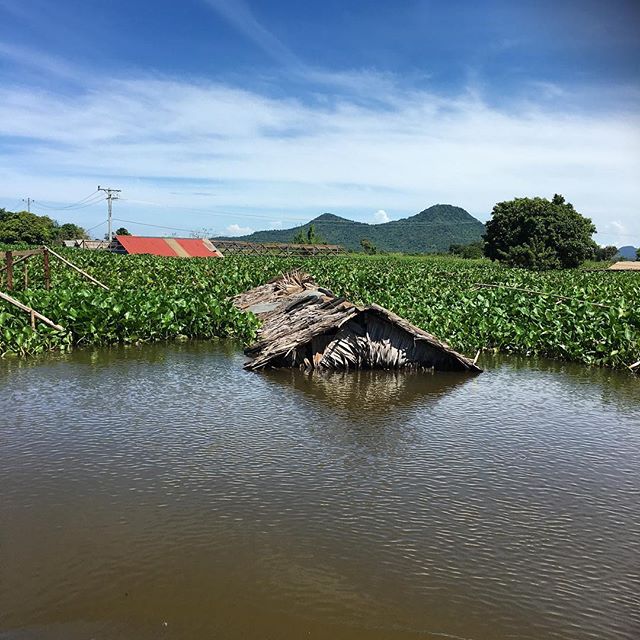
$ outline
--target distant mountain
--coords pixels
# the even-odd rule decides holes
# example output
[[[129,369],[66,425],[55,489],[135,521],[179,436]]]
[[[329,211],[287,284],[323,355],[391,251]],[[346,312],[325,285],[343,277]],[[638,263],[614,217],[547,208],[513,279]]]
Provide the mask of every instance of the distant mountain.
[[[637,249],[632,246],[624,246],[619,248],[617,253],[616,258],[625,260],[634,261],[636,260],[636,253]]]
[[[305,232],[313,224],[316,233],[329,243],[341,245],[348,249],[361,251],[361,239],[367,239],[379,249],[390,252],[425,253],[448,251],[450,244],[466,244],[480,240],[485,229],[483,224],[462,208],[444,204],[437,204],[409,218],[378,224],[368,224],[354,221],[329,213],[325,213],[305,224],[291,229],[258,231],[246,236],[235,237],[234,239],[256,242],[292,242],[297,233],[301,231]]]

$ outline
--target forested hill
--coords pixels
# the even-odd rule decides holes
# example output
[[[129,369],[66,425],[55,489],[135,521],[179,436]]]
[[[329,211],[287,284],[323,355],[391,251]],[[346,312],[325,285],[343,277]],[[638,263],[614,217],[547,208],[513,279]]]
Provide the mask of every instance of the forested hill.
[[[305,224],[291,229],[258,231],[235,239],[257,242],[291,242],[300,231],[306,232],[310,225],[313,225],[315,232],[329,244],[339,244],[348,249],[361,251],[361,240],[367,239],[380,250],[391,252],[416,253],[427,253],[448,250],[451,244],[467,244],[479,240],[484,232],[484,225],[462,208],[450,205],[437,204],[409,218],[378,224],[369,224],[353,221],[329,213],[325,213]]]
[[[618,253],[616,257],[617,259],[633,261],[636,260],[637,252],[636,247],[630,246],[623,246],[618,249]]]

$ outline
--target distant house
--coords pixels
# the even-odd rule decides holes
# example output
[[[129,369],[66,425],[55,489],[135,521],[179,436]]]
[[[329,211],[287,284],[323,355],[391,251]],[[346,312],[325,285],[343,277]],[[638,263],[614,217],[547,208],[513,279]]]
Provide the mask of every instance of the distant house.
[[[216,247],[207,239],[199,238],[145,237],[129,235],[116,235],[113,242],[112,250],[118,253],[135,254],[146,254],[170,257],[200,257],[219,258],[223,257]]]
[[[79,248],[92,250],[103,249],[109,249],[109,242],[105,240],[97,240],[75,239],[71,240],[64,240],[63,245],[67,248]]]

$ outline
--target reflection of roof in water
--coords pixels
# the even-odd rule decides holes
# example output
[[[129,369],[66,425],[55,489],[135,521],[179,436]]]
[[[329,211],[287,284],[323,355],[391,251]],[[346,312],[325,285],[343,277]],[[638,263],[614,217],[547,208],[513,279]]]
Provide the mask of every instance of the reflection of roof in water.
[[[402,369],[406,368],[480,372],[475,362],[456,352],[445,343],[382,307],[375,305],[360,307],[317,285],[309,275],[295,271],[238,296],[234,300],[236,306],[245,311],[252,311],[264,321],[256,344],[245,351],[254,359],[245,366],[249,369],[258,369],[267,366],[312,369]]]
[[[292,387],[309,397],[319,401],[325,406],[333,407],[366,420],[373,415],[383,415],[423,402],[435,401],[470,381],[469,376],[462,372],[449,372],[429,376],[412,369],[389,371],[373,370],[337,371],[301,371],[297,369],[279,369],[267,371],[267,376],[269,380],[287,387]]]

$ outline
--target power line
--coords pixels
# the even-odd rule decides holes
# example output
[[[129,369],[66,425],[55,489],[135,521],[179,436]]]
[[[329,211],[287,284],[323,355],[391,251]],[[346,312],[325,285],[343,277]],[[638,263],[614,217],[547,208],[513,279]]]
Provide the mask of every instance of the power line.
[[[107,223],[109,221],[105,220],[85,230],[87,233]]]
[[[198,213],[211,219],[221,216],[248,218],[259,220],[269,220],[273,222],[277,214],[270,215],[260,214],[252,214],[196,208],[177,205],[170,205],[148,201],[129,200],[113,194],[111,199],[121,199],[132,203],[149,205],[171,210],[187,211]],[[26,202],[30,211],[30,204],[36,204],[40,207],[56,211],[64,211],[79,210],[93,206],[105,199],[109,200],[108,207],[111,211],[111,204],[108,193],[116,194],[121,192],[121,190],[105,188],[100,188],[77,202],[59,207],[39,201],[35,201],[30,198],[22,199],[17,202],[18,208],[21,202]],[[431,227],[438,224],[477,225],[477,221],[445,222],[431,222],[413,221],[411,226],[422,226]],[[602,237],[638,239],[638,234],[620,233],[613,231],[600,231],[596,234]],[[371,223],[354,220],[346,220],[338,219],[325,222],[334,225],[346,224],[350,225],[355,223],[370,226],[375,226],[387,223]],[[194,230],[122,220],[127,223],[178,231],[192,232]],[[304,217],[284,217],[280,222],[302,223],[301,227],[314,221]],[[389,220],[390,223],[397,223],[407,218],[396,220]],[[106,198],[99,193],[101,190],[108,194]],[[320,221],[321,226],[324,221]]]
[[[21,210],[21,203],[25,200],[21,199],[18,199],[13,206],[6,206],[0,207],[0,209],[3,209],[8,212],[17,212]]]
[[[170,226],[147,223],[137,221],[115,218],[112,219],[116,221],[147,227],[161,229],[173,231],[177,231],[195,234],[199,233],[201,230],[196,229],[192,229],[180,228]],[[285,231],[288,229],[276,230],[279,231]],[[212,233],[212,236],[221,235]]]
[[[178,231],[190,233],[197,233],[197,230],[191,229],[179,228],[161,225],[146,223],[135,221],[116,218],[113,218],[113,220],[130,224],[134,224],[142,226],[162,229],[174,231]]]
[[[200,213],[209,217],[218,216],[222,216],[239,217],[274,221],[278,214],[267,215],[265,214],[252,214],[197,208],[189,207],[178,205],[171,205],[149,201],[121,198],[124,200],[136,204],[144,204],[167,209]],[[392,220],[388,220],[387,223],[373,223],[356,220],[343,219],[326,221],[331,224],[361,224],[369,226],[375,226],[390,223],[402,223],[409,218],[420,214],[412,214],[414,215],[398,219]],[[465,221],[447,221],[441,220],[432,222],[416,221],[411,222],[412,226],[424,226],[431,227],[438,224],[467,225],[476,225],[478,222],[486,224],[477,218],[475,220]],[[301,222],[305,224],[315,222],[307,217],[283,217],[278,221],[283,222]],[[597,232],[598,235],[608,235],[616,237],[638,238],[637,234],[620,234],[616,232]],[[320,221],[321,224],[325,221]],[[588,214],[592,216],[595,214]]]
[[[47,204],[47,202],[37,201],[38,206],[51,210],[58,211],[62,211],[85,208],[103,200],[104,198],[97,190],[77,202],[71,204],[59,206],[54,206],[51,204]]]
[[[176,209],[182,211],[187,211],[205,214],[208,216],[223,215],[228,216],[254,218],[259,219],[273,219],[276,214],[272,215],[258,214],[249,214],[225,211],[213,211],[209,209],[205,209],[182,206],[183,205],[169,205],[150,201],[134,200],[123,198],[120,199],[136,204],[144,204],[167,209]],[[305,218],[285,218],[284,221],[300,221],[305,220]]]
[[[270,215],[260,214],[250,214],[225,211],[215,211],[204,209],[195,208],[178,205],[170,205],[148,201],[129,200],[125,198],[120,198],[124,201],[140,204],[145,204],[162,208],[182,211],[197,212],[205,214],[209,217],[220,216],[224,216],[250,218],[261,220],[269,220],[273,221],[277,214]],[[477,219],[470,221],[453,221],[449,222],[443,221],[428,222],[414,221],[412,225],[428,226],[430,227],[439,224],[444,224],[463,225],[467,224],[477,225],[478,222],[483,223]],[[356,220],[341,219],[337,220],[325,221],[331,224],[359,224],[371,226],[387,223],[370,223]],[[306,217],[286,217],[279,220],[281,222],[301,222],[305,224],[313,221]],[[389,223],[403,222],[406,218],[395,220],[388,220]]]
[[[100,202],[104,201],[106,199],[101,197],[95,200],[91,201],[84,205],[70,209],[66,209],[63,211],[68,212],[77,211],[83,209],[94,206]],[[35,205],[41,206],[39,202],[34,201]],[[56,209],[56,211],[60,211],[61,210]]]

